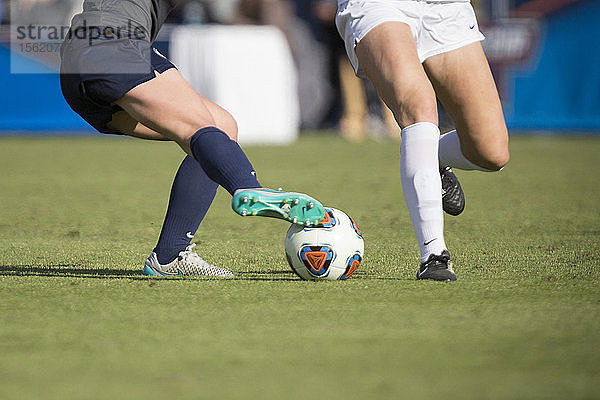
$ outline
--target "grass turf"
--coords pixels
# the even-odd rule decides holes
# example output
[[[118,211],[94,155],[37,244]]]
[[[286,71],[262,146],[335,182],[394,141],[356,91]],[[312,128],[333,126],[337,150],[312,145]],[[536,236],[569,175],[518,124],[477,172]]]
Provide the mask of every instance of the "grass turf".
[[[591,138],[515,137],[511,143],[512,162],[499,174],[457,171],[467,195],[467,209],[461,217],[446,217],[446,238],[459,280],[455,283],[415,282],[418,251],[399,183],[397,144],[370,142],[350,144],[329,136],[311,135],[290,147],[247,147],[263,185],[311,193],[326,204],[346,211],[355,219],[365,235],[366,257],[357,275],[345,282],[302,283],[288,270],[282,248],[287,225],[277,220],[238,217],[229,208],[229,195],[221,191],[195,238],[201,255],[214,264],[232,269],[238,275],[232,280],[200,279],[154,280],[141,276],[141,267],[159,233],[173,175],[182,156],[174,145],[115,138],[38,139],[0,139],[0,399],[142,399],[280,399],[326,398],[331,399],[401,398],[420,399],[600,399],[600,184],[600,140]]]

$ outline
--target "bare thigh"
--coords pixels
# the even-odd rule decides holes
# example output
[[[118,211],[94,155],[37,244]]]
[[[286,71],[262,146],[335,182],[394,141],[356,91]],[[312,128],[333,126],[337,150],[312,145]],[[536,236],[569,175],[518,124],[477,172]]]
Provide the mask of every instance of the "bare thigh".
[[[135,119],[125,111],[121,110],[112,115],[112,119],[108,124],[109,127],[116,130],[125,135],[148,140],[167,141],[172,140],[158,132],[147,127]]]
[[[494,170],[499,169],[507,163],[509,158],[508,147],[508,135],[496,86],[486,58],[479,42],[477,42],[450,52],[431,57],[424,62],[424,67],[438,97],[446,110],[454,121],[460,139],[461,149],[466,158],[472,162],[482,167]]]
[[[415,41],[408,25],[398,22],[386,22],[374,28],[357,44],[356,51],[360,64],[369,79],[377,90],[381,98],[392,111],[399,125],[403,128],[417,122],[431,122],[437,124],[437,110],[435,93],[430,81],[418,57]]]
[[[134,88],[119,99],[115,103],[125,110],[127,115],[116,113],[110,125],[131,136],[161,140],[160,136],[176,142],[189,154],[189,141],[192,135],[200,129],[211,126],[217,127],[229,135],[233,140],[237,140],[237,125],[230,113],[201,95],[184,79],[176,69],[170,69],[152,79]]]

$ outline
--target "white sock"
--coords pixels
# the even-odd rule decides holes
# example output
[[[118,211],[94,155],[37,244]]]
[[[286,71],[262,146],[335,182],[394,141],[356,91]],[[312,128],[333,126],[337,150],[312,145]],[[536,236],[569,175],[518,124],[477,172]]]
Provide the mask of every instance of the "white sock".
[[[401,154],[400,167],[402,187],[421,253],[421,262],[426,261],[430,254],[440,255],[446,247],[443,235],[443,213],[442,208],[441,185],[438,162],[438,144],[440,132],[435,124],[427,122],[419,122],[402,129]]]
[[[494,172],[491,170],[483,168],[473,163],[466,159],[461,150],[458,136],[456,130],[453,130],[439,137],[439,149],[438,154],[440,166],[451,166],[449,167],[465,170],[477,170],[487,172]]]

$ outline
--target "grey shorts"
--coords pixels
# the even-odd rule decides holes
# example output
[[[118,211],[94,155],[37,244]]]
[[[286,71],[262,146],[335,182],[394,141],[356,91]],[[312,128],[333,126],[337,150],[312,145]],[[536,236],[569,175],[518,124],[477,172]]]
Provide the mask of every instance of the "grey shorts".
[[[155,71],[161,73],[175,66],[165,57],[152,47],[150,41],[127,38],[98,41],[90,45],[88,41],[70,38],[66,40],[61,50],[61,65],[60,80],[63,96],[71,108],[98,131],[104,133],[120,134],[107,126],[114,113],[121,110],[114,102],[135,87],[156,77]]]

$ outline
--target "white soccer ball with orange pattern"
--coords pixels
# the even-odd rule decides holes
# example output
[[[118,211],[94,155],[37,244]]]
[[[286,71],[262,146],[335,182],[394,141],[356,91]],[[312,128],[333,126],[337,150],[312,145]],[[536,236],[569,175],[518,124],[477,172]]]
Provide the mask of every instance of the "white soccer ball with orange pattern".
[[[293,271],[301,278],[307,280],[345,280],[354,274],[362,261],[364,253],[364,241],[361,232],[354,221],[345,213],[336,209],[326,207],[326,216],[317,227],[304,227],[297,225],[293,225],[289,228],[285,240],[285,251],[288,262]]]

